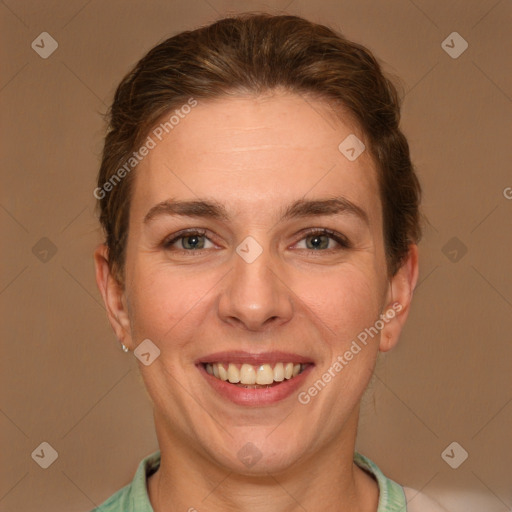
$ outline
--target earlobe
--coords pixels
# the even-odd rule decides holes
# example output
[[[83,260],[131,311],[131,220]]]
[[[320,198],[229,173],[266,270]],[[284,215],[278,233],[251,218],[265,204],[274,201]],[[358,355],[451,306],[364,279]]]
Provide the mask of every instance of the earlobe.
[[[395,347],[398,342],[399,337],[409,313],[414,290],[417,282],[419,269],[418,256],[418,248],[416,244],[410,244],[408,255],[406,260],[394,276],[389,280],[388,296],[388,300],[383,314],[387,316],[388,321],[382,330],[380,340],[379,349],[382,353],[388,351]]]
[[[108,258],[108,247],[104,244],[100,244],[94,252],[94,257],[97,285],[102,296],[106,309],[108,318],[118,340],[130,349],[131,345],[130,324],[124,298],[124,291],[121,285],[112,274],[110,270]]]

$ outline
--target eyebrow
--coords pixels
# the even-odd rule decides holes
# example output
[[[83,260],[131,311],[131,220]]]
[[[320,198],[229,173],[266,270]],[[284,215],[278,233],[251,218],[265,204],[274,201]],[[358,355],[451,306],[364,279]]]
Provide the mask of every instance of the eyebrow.
[[[285,208],[281,210],[281,221],[285,220],[315,216],[321,216],[347,214],[354,216],[369,225],[369,218],[367,212],[360,207],[346,198],[340,196],[335,198],[310,200],[300,199],[295,201]],[[209,218],[217,220],[230,221],[230,216],[226,209],[222,204],[215,201],[207,200],[179,201],[171,199],[167,199],[152,207],[147,213],[144,218],[144,223],[148,223],[159,216],[182,216],[202,218]]]

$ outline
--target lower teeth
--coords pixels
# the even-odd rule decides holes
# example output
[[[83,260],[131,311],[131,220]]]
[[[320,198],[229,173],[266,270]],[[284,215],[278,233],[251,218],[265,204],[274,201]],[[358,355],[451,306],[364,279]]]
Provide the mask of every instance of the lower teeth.
[[[241,387],[249,389],[256,389],[269,388],[281,383],[282,382],[273,382],[272,384],[264,385],[252,384],[232,383],[230,384],[234,385],[238,387]],[[225,381],[228,382],[229,384],[229,381]]]

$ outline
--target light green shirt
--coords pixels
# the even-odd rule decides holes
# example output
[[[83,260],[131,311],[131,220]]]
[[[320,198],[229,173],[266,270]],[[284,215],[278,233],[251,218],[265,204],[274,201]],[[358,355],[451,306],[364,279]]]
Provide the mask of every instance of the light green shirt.
[[[98,507],[90,512],[153,512],[147,490],[147,478],[157,470],[160,464],[160,450],[143,459],[139,464],[132,482],[118,491]],[[377,481],[379,490],[378,512],[407,512],[406,498],[403,487],[384,475],[374,462],[355,451],[354,461],[358,466],[372,474]]]

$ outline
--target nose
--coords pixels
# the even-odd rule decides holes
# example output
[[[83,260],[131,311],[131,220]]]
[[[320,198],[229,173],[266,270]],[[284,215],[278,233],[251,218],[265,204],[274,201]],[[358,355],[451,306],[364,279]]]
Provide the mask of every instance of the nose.
[[[285,276],[279,270],[279,265],[273,263],[268,250],[264,250],[256,259],[250,263],[234,252],[233,257],[233,270],[229,273],[218,304],[218,313],[221,320],[234,326],[252,331],[263,331],[286,323],[292,318],[293,312],[292,292],[286,284]]]

